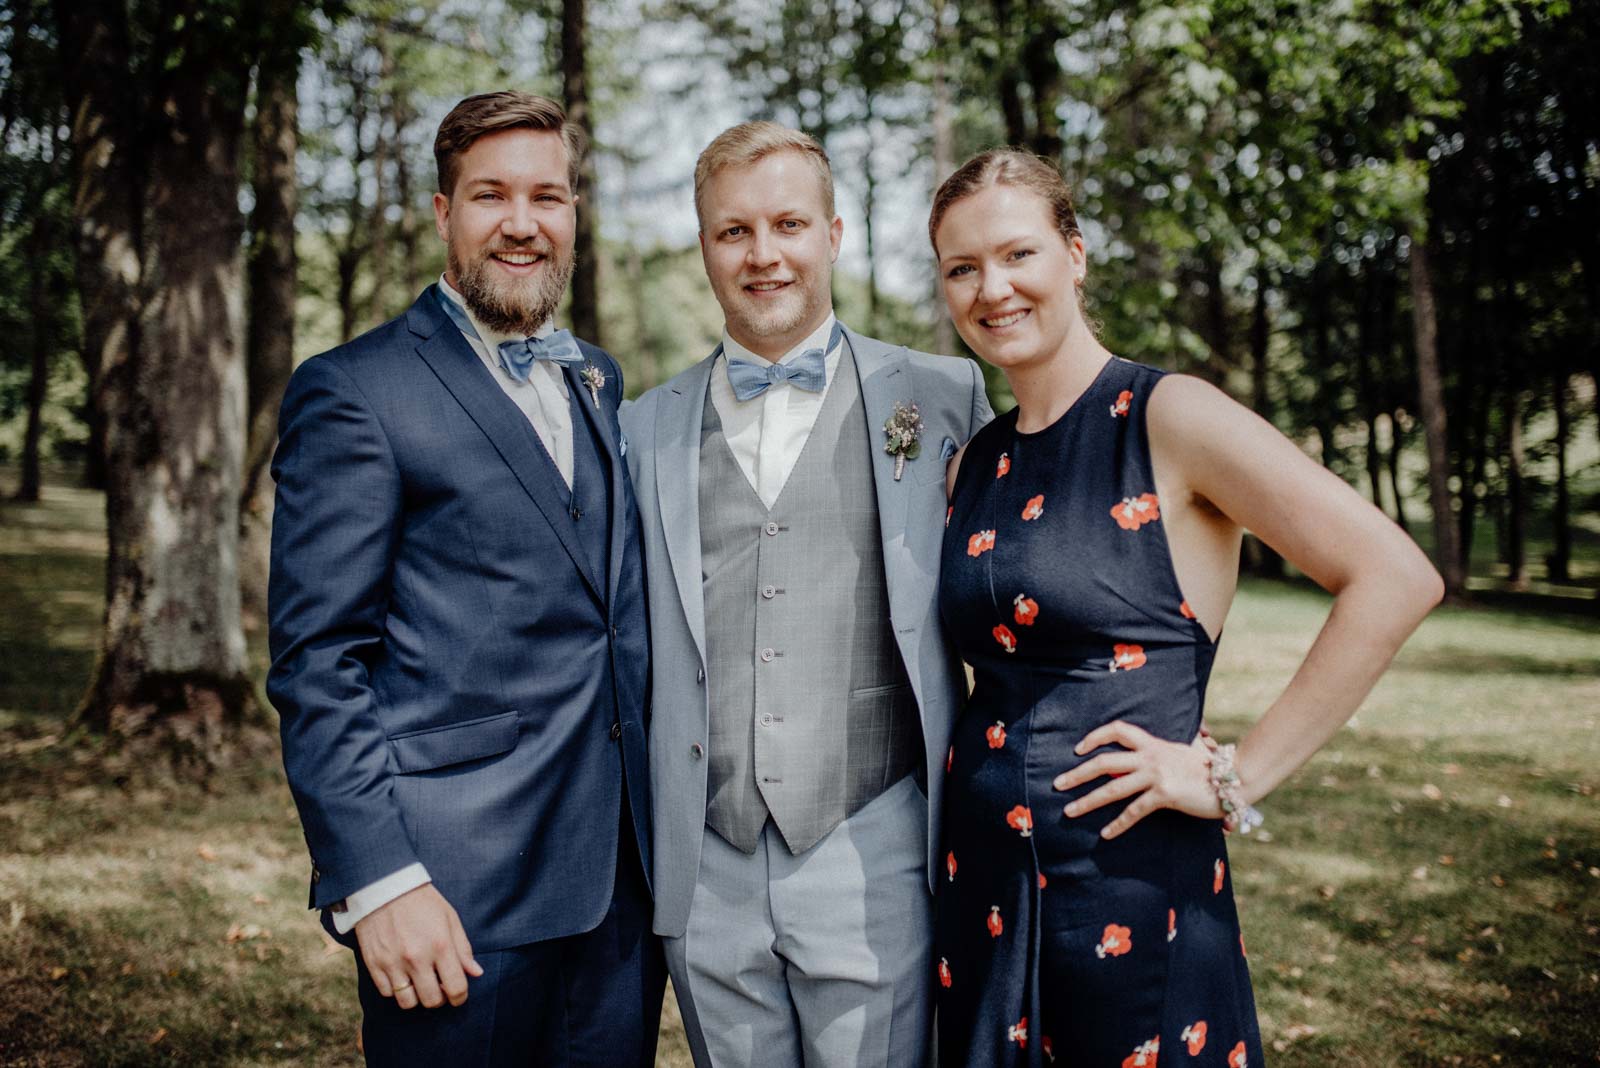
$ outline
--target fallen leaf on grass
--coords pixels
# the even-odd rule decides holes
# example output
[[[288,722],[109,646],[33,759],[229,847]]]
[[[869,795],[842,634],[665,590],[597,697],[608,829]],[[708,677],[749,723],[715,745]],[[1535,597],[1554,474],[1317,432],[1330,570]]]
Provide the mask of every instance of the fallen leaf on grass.
[[[1318,888],[1318,895],[1325,900],[1331,900],[1336,896],[1337,892],[1336,886],[1328,885],[1324,885]]]
[[[147,1041],[149,1045],[154,1046],[160,1043],[169,1033],[165,1027],[160,1027],[150,1035]]]
[[[9,907],[9,915],[8,926],[13,930],[19,928],[25,916],[26,911],[25,907],[22,903],[13,901]]]
[[[1507,884],[1505,879],[1500,874],[1492,874],[1490,878],[1491,884],[1498,888],[1504,888]]]
[[[212,862],[218,859],[218,855],[214,849],[208,844],[203,843],[196,848],[196,855],[201,859],[208,862]]]
[[[257,893],[252,895],[251,899],[252,903],[259,906],[263,906],[269,904],[270,902],[268,897],[259,893]]]
[[[1425,783],[1421,788],[1421,792],[1424,797],[1430,800],[1436,801],[1441,799],[1443,795],[1441,789],[1432,783]]]
[[[1512,799],[1507,795],[1502,794],[1497,797],[1496,802],[1497,807],[1504,808],[1510,808],[1514,805]]]
[[[1422,881],[1428,879],[1428,867],[1424,864],[1413,869],[1410,874],[1410,878],[1417,881]]]
[[[1438,862],[1441,866],[1450,867],[1455,866],[1455,859],[1453,855],[1447,854],[1439,856]]]
[[[48,970],[48,974],[51,981],[57,982],[65,978],[69,973],[69,968],[59,966],[53,966]]]
[[[121,967],[120,974],[124,976],[132,976],[136,970],[134,963],[130,961],[124,963]]]

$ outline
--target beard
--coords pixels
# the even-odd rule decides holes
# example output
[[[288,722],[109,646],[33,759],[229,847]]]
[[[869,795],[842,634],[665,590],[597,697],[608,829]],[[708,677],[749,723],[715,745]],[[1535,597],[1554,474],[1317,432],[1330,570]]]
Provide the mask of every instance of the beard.
[[[479,322],[491,330],[507,334],[531,335],[554,315],[574,271],[575,255],[569,247],[564,257],[557,257],[554,244],[542,239],[533,243],[499,246],[483,249],[468,263],[463,263],[453,246],[447,250],[448,265],[466,305]],[[541,270],[526,278],[498,277],[490,262],[493,253],[528,252],[545,257]]]
[[[747,296],[740,287],[735,287],[732,297],[723,304],[724,317],[730,328],[749,337],[763,340],[789,335],[806,325],[820,320],[831,301],[828,274],[820,278],[813,276],[801,276],[785,300],[775,306],[762,306]]]

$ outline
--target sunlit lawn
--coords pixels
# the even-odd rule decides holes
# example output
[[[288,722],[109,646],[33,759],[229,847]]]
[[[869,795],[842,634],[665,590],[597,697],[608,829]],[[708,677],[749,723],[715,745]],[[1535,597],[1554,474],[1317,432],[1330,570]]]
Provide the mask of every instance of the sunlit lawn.
[[[1269,835],[1233,841],[1235,878],[1270,1060],[1274,1065],[1574,1065],[1600,1062],[1600,654],[1600,620],[1447,608],[1428,621],[1348,730],[1266,805]],[[335,1065],[359,1063],[350,955],[326,941],[304,907],[306,862],[297,820],[271,748],[203,790],[128,764],[63,729],[90,666],[101,588],[100,500],[90,494],[52,487],[44,505],[0,510],[0,1065]],[[1319,627],[1327,598],[1296,587],[1256,584],[1244,588],[1224,636],[1209,713],[1220,735],[1236,735],[1276,694]],[[669,1007],[661,1064],[688,1064]]]

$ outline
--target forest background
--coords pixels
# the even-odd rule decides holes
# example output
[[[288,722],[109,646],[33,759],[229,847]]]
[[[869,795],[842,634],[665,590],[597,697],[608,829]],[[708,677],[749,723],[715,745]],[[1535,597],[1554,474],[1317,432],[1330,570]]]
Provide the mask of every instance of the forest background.
[[[634,395],[700,359],[720,337],[721,318],[699,265],[691,198],[693,157],[725,125],[764,116],[811,131],[833,156],[846,241],[833,289],[841,318],[862,331],[934,351],[966,354],[939,302],[924,223],[932,189],[962,158],[994,144],[1019,144],[1059,163],[1075,189],[1090,251],[1091,307],[1113,352],[1215,381],[1383,508],[1431,553],[1460,611],[1593,620],[1600,600],[1600,4],[1562,0],[1194,0],[1185,4],[1096,0],[413,0],[3,0],[0,12],[0,466],[8,495],[0,526],[48,533],[0,545],[5,594],[41,602],[70,579],[19,579],[52,538],[95,537],[89,656],[54,662],[15,649],[0,658],[0,740],[12,756],[66,747],[111,779],[158,766],[211,791],[238,767],[258,767],[273,717],[259,690],[276,405],[293,364],[398,314],[443,268],[430,210],[435,125],[461,96],[508,85],[554,96],[589,133],[569,325],[617,355]],[[1245,562],[1255,576],[1285,577],[1286,565],[1252,541]],[[989,376],[997,410],[1010,406],[1002,378]],[[1593,653],[1573,670],[1592,689]]]

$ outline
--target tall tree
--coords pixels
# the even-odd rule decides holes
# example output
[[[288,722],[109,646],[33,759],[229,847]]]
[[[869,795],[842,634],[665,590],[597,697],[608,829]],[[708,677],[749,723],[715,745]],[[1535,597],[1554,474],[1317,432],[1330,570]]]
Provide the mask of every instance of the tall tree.
[[[54,4],[71,115],[80,289],[85,299],[85,344],[98,354],[96,390],[106,417],[108,559],[105,614],[98,661],[80,713],[86,723],[134,742],[159,744],[206,765],[221,756],[228,735],[252,707],[239,614],[238,509],[245,438],[242,228],[238,199],[249,65],[238,60],[255,54],[266,28],[258,5],[219,0],[57,0]]]
[[[579,171],[576,192],[579,198],[574,244],[575,266],[572,282],[571,317],[574,332],[595,344],[601,344],[598,226],[598,210],[593,151],[587,151]],[[594,123],[591,109],[587,47],[587,0],[562,0],[560,62],[563,98],[567,119],[583,132],[585,145],[595,146]]]

